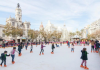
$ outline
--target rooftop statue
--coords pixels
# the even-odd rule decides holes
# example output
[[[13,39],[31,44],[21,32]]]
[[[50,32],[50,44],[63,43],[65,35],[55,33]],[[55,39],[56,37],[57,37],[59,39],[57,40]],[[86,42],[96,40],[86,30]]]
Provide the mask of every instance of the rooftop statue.
[[[18,9],[20,6],[19,2],[17,5]]]

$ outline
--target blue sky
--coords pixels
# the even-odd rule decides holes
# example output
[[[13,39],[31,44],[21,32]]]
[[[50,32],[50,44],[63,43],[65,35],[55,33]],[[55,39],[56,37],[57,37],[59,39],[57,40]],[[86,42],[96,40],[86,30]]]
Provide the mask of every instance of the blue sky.
[[[17,6],[17,3],[21,3],[20,4],[22,11],[22,21],[24,22],[25,20],[30,22],[31,24],[31,29],[39,29],[39,27],[41,23],[42,22],[44,26],[45,27],[48,22],[49,19],[53,25],[54,24],[55,26],[59,26],[63,27],[64,24],[66,24],[66,28],[71,31],[76,31],[77,28],[79,30],[85,27],[86,25],[90,24],[95,21],[99,19],[100,19],[100,0],[0,0],[0,24],[4,24],[5,26],[6,22],[5,23],[7,17],[8,18],[10,17],[8,16],[15,17],[15,10]]]

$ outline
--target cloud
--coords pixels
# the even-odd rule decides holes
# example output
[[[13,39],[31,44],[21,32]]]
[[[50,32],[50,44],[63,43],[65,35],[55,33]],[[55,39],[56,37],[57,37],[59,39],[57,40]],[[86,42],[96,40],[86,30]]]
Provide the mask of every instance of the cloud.
[[[15,13],[15,9],[17,5],[17,3],[21,3],[20,4],[22,11],[23,17],[24,15],[23,19],[27,19],[25,20],[30,21],[32,26],[31,27],[32,29],[36,28],[34,29],[39,29],[39,27],[42,21],[43,23],[43,24],[45,27],[49,19],[55,26],[62,26],[63,28],[64,23],[66,24],[66,28],[71,31],[75,31],[76,29],[80,29],[79,30],[83,28],[87,25],[90,24],[96,20],[100,18],[100,1],[98,0],[52,0],[54,1],[48,0],[28,0],[30,1],[26,0],[0,0],[0,11],[9,12],[14,14]],[[1,18],[3,17],[1,16],[0,16]],[[7,17],[9,17],[8,15]]]

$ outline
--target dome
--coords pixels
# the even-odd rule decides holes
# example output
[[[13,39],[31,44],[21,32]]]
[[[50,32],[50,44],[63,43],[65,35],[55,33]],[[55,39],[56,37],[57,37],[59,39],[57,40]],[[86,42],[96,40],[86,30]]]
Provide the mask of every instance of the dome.
[[[40,28],[43,27],[42,21],[40,27]]]
[[[44,29],[43,28],[43,25],[41,21],[40,30]]]

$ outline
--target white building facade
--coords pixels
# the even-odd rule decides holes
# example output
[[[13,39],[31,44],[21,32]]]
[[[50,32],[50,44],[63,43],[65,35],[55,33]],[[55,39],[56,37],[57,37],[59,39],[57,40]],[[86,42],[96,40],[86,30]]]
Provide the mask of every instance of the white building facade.
[[[51,33],[55,31],[63,33],[62,34],[60,40],[61,41],[69,41],[70,40],[69,36],[69,32],[67,30],[66,26],[64,24],[64,27],[60,28],[62,27],[58,27],[54,25],[49,21],[48,20],[47,26],[46,24],[45,28],[43,26],[43,24],[41,24],[39,29],[41,29],[39,30],[43,29],[45,30],[44,31],[48,33],[48,32],[52,32]],[[39,34],[38,39],[44,40],[42,39],[44,39],[41,34],[40,36]],[[40,38],[39,39],[39,37],[40,37]]]
[[[28,31],[30,29],[30,26],[31,25],[30,22],[25,21],[25,22],[22,22],[22,11],[20,5],[19,5],[19,2],[16,9],[15,9],[15,18],[13,18],[11,16],[10,17],[6,19],[6,25],[7,23],[10,23],[12,26],[14,26],[14,27],[19,27],[19,28],[22,28],[24,31],[23,31],[23,36],[20,37],[21,36],[17,37],[17,42],[22,42],[22,41],[25,42],[26,40],[28,40]],[[5,39],[5,40],[14,40],[14,38],[12,36],[7,37],[6,35],[3,39]],[[2,34],[3,34],[3,28],[2,29],[0,28]],[[4,26],[3,26],[4,27]],[[6,38],[6,39],[5,38]]]
[[[83,38],[87,38],[87,34],[91,34],[97,30],[99,30],[100,28],[100,19],[96,21],[91,24],[86,26],[85,28],[84,26],[83,37]]]

